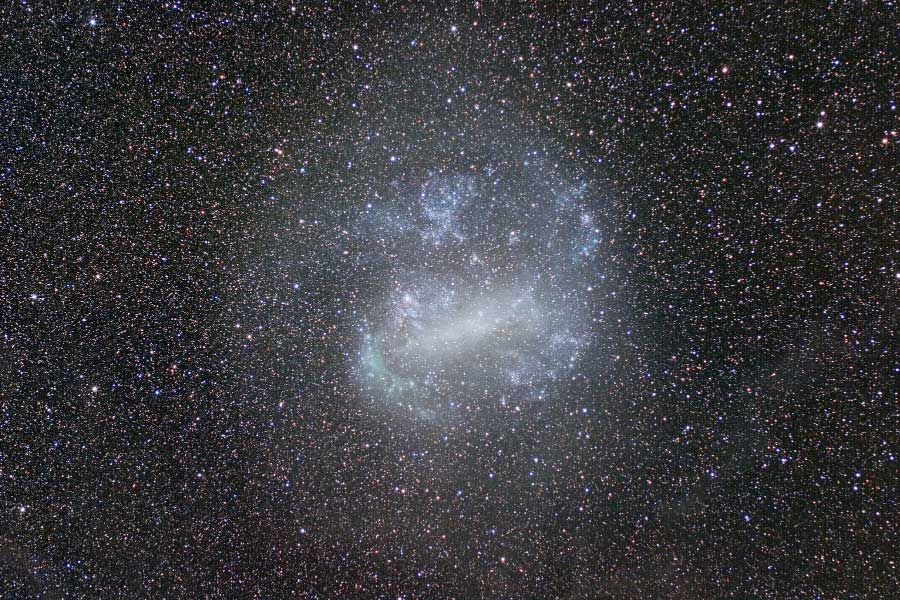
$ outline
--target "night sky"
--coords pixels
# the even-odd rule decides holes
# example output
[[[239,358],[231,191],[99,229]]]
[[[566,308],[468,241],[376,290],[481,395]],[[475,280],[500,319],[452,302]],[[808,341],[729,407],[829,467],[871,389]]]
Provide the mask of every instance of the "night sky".
[[[107,3],[10,1],[0,16],[0,598],[610,599],[886,599],[900,594],[900,403],[898,397],[898,188],[900,184],[900,8],[890,1],[770,3],[503,2],[390,3],[282,2],[207,3],[111,0]]]

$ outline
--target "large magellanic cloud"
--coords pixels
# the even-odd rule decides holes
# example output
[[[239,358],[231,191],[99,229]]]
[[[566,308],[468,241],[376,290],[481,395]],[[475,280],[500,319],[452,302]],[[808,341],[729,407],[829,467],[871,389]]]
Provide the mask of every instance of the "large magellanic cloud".
[[[523,405],[551,400],[558,391],[557,383],[579,367],[592,338],[594,323],[589,299],[602,232],[595,210],[602,200],[587,183],[540,156],[523,154],[522,160],[487,164],[466,172],[430,171],[416,189],[373,203],[363,225],[363,245],[379,267],[378,307],[362,321],[357,376],[368,400],[429,420],[456,419],[473,412],[519,410]]]

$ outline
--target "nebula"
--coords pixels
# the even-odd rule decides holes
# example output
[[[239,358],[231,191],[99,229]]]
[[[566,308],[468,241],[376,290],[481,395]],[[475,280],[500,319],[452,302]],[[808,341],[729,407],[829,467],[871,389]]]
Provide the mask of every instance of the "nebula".
[[[367,398],[425,420],[457,419],[474,412],[520,410],[523,405],[551,400],[557,392],[557,384],[578,367],[593,336],[593,322],[589,297],[601,232],[594,220],[588,187],[583,181],[561,177],[558,170],[530,161],[514,168],[488,166],[477,174],[429,173],[419,190],[372,205],[364,228],[367,240],[380,240],[379,245],[370,244],[384,282],[379,309],[362,321],[358,377]]]

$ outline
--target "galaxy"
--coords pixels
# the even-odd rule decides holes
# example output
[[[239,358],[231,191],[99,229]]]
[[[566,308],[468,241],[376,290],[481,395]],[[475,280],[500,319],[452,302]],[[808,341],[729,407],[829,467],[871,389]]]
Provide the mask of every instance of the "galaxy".
[[[897,597],[900,586],[900,420],[898,344],[899,59],[896,3],[450,2],[132,1],[71,3],[16,1],[0,10],[0,430],[0,600],[62,599],[709,600],[880,600]]]
[[[378,401],[403,409],[426,420],[459,418],[464,413],[506,408],[521,411],[522,405],[551,400],[555,381],[572,373],[590,346],[594,324],[590,294],[597,277],[593,268],[602,236],[589,206],[602,205],[599,198],[590,197],[586,183],[559,174],[534,150],[497,165],[487,165],[477,174],[428,173],[418,195],[386,198],[386,209],[367,203],[367,219],[373,228],[362,227],[364,238],[375,242],[373,263],[382,263],[385,301],[371,319],[364,319],[359,375],[363,389]]]

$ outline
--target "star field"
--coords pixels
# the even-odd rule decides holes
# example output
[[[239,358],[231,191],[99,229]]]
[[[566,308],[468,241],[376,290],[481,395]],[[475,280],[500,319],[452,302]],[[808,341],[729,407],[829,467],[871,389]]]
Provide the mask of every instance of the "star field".
[[[891,599],[900,587],[898,323],[898,15],[896,3],[742,4],[647,3],[334,3],[248,2],[220,5],[124,1],[103,4],[14,2],[1,10],[0,132],[0,598],[21,598],[750,599]]]

